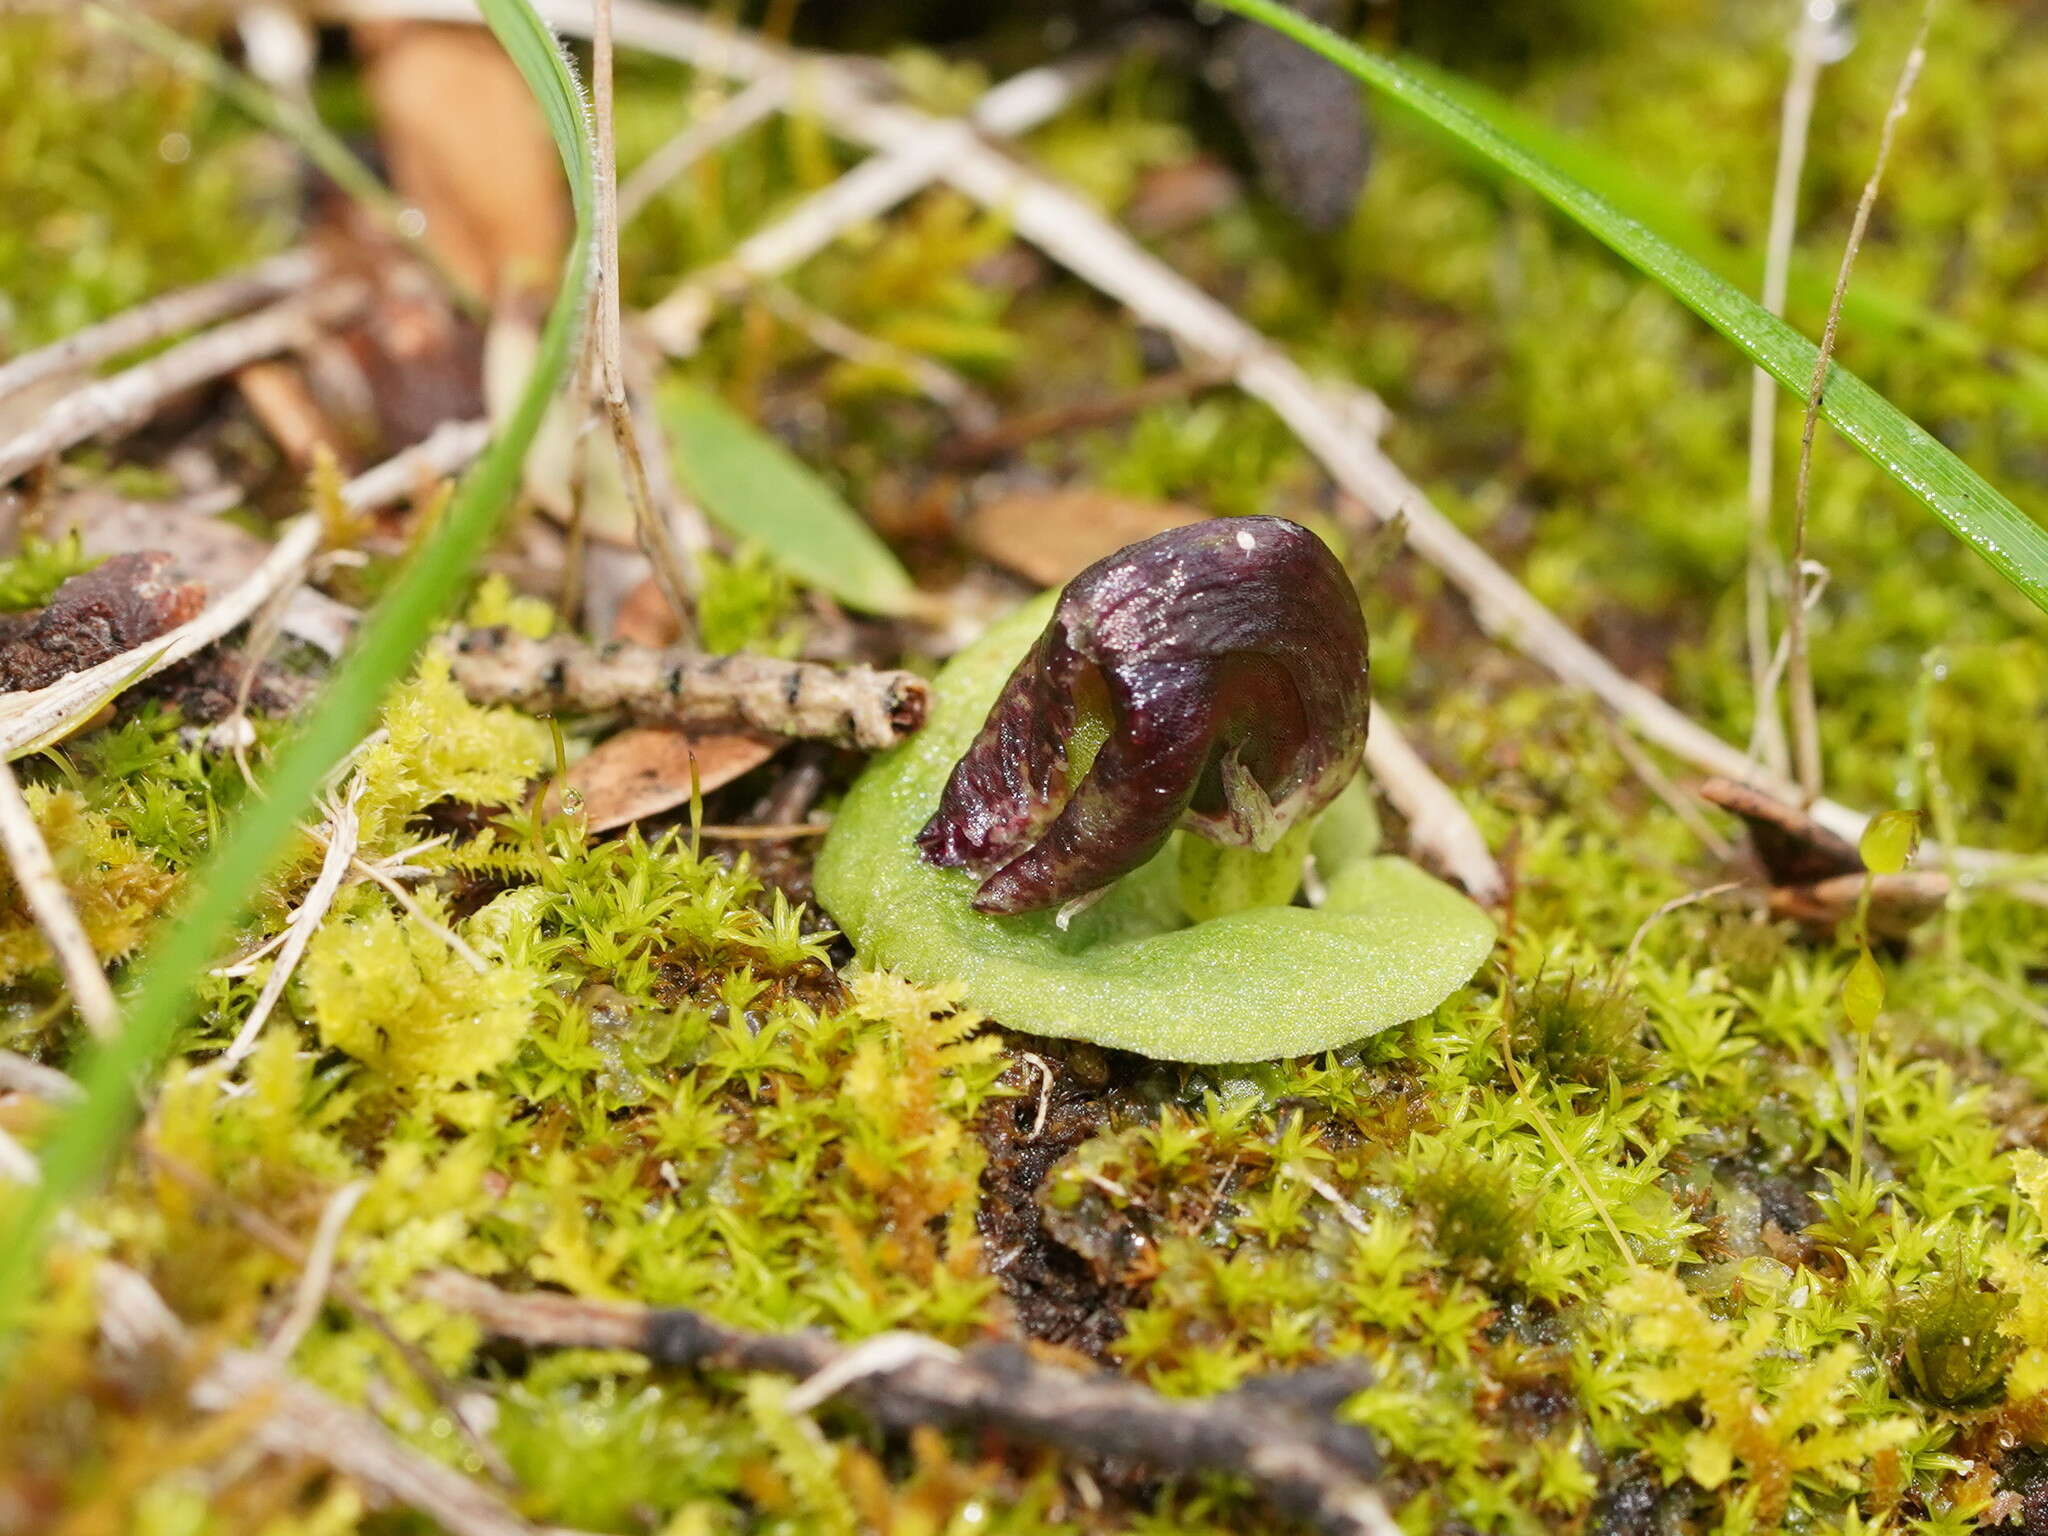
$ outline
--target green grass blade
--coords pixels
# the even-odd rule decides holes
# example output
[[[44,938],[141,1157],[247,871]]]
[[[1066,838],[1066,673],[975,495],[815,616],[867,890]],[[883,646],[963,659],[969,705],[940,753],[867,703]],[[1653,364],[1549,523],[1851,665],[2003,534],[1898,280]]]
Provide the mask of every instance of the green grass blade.
[[[484,16],[540,101],[569,176],[576,213],[575,236],[534,367],[515,409],[432,533],[367,621],[354,649],[329,682],[305,725],[282,750],[261,796],[252,798],[211,857],[187,880],[188,899],[148,948],[118,1038],[92,1051],[80,1073],[85,1092],[42,1147],[43,1176],[0,1241],[0,1330],[20,1316],[56,1213],[95,1181],[136,1115],[136,1085],[146,1079],[189,1012],[194,984],[284,849],[323,779],[370,728],[382,695],[412,662],[445,604],[487,546],[515,492],[522,460],[550,399],[567,372],[586,294],[593,182],[587,129],[576,84],[556,43],[525,0],[481,0]]]
[[[1222,6],[1288,35],[1403,105],[1539,194],[1679,299],[1802,400],[1810,387],[1818,356],[1815,345],[1693,258],[1535,155],[1491,124],[1392,61],[1368,51],[1287,9],[1276,0],[1217,0]],[[1935,438],[1839,364],[1831,364],[1821,402],[1822,414],[2038,607],[2048,612],[2048,534]]]
[[[663,391],[660,404],[663,423],[674,446],[678,470],[708,515],[732,536],[753,541],[792,574],[859,611],[898,616],[915,608],[919,596],[901,564],[857,512],[792,454],[710,392],[693,384],[677,384]]]
[[[1637,173],[1607,147],[1562,130],[1523,110],[1483,85],[1406,54],[1399,65],[1425,84],[1594,192],[1747,292],[1761,284],[1763,255],[1718,235],[1704,218],[1649,177]],[[1852,330],[1921,342],[1984,370],[1989,389],[2026,411],[2036,421],[2048,425],[2048,359],[2001,339],[1995,343],[1967,324],[1933,310],[1908,296],[1861,280],[1845,295],[1844,322]],[[1788,277],[1793,299],[1816,312],[1824,311],[1832,295],[1834,270],[1795,252]],[[1496,175],[1506,175],[1497,164],[1466,152],[1473,163]],[[1431,119],[1415,118],[1435,135],[1444,132]]]

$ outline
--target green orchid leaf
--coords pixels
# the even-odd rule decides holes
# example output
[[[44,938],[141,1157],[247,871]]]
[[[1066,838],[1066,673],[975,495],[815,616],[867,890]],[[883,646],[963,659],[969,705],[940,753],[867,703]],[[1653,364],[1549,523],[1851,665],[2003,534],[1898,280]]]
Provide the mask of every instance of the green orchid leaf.
[[[1025,605],[952,662],[938,678],[931,717],[920,734],[874,762],[845,800],[814,871],[819,896],[866,961],[929,983],[960,982],[968,1005],[1020,1031],[1086,1040],[1163,1059],[1207,1063],[1259,1060],[1328,1050],[1429,1012],[1468,980],[1492,949],[1494,926],[1477,905],[1404,860],[1355,853],[1321,872],[1328,892],[1321,908],[1264,905],[1189,925],[1180,910],[1179,836],[1061,930],[1051,912],[989,917],[971,910],[974,876],[925,864],[912,841],[1010,672],[1047,622],[1056,593]],[[1349,852],[1367,844],[1360,828],[1339,842]]]
[[[861,612],[901,616],[918,606],[918,593],[900,563],[851,506],[788,451],[706,389],[678,383],[661,392],[661,416],[675,449],[678,469],[708,516],[733,537],[752,541],[794,576]]]

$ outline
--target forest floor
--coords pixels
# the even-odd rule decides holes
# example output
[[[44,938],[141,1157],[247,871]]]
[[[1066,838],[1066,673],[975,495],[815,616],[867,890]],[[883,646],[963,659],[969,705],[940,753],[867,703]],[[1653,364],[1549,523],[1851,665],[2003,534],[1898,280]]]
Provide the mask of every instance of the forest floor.
[[[1280,415],[1021,237],[1019,212],[927,184],[785,274],[706,290],[701,337],[634,352],[659,422],[712,395],[801,460],[880,537],[922,594],[908,616],[871,616],[821,590],[796,547],[711,533],[695,607],[706,648],[931,672],[988,620],[1120,543],[1194,515],[1294,517],[1347,557],[1372,635],[1372,689],[1491,851],[1494,955],[1434,1012],[1324,1055],[1198,1067],[1010,1031],[963,1006],[952,979],[866,969],[813,899],[810,861],[865,753],[738,732],[626,760],[613,715],[546,717],[468,696],[444,649],[417,665],[212,970],[110,1178],[64,1216],[0,1379],[0,1532],[1177,1532],[1299,1530],[1243,1445],[1180,1466],[1145,1449],[1151,1398],[1209,1399],[1217,1420],[1317,1448],[1413,1532],[2048,1529],[2048,913],[2025,880],[1962,880],[1920,911],[1877,910],[1866,962],[1850,861],[1806,827],[1774,840],[1696,793],[1707,773],[1488,629],[1456,572],[1335,482]],[[321,118],[477,243],[442,258],[498,300],[486,331],[332,189],[308,194],[295,148],[133,41],[55,15],[0,26],[0,351],[10,356],[307,241],[373,273],[370,297],[292,351],[167,398],[136,432],[70,453],[17,486],[0,604],[26,614],[100,554],[161,547],[218,595],[311,502],[332,544],[296,617],[128,689],[86,727],[14,766],[73,906],[116,985],[252,793],[330,662],[312,637],[376,602],[445,498],[434,474],[406,473],[386,505],[350,514],[336,487],[434,428],[482,416],[496,363],[550,287],[569,217],[558,187],[520,158],[536,130],[468,33],[329,29],[309,87]],[[1753,728],[1744,600],[1749,365],[1635,272],[1390,108],[1372,107],[1372,167],[1354,215],[1317,235],[1273,203],[1199,67],[1132,47],[1019,151],[1351,401],[1348,418],[1459,529],[1622,673],[1738,749]],[[2048,506],[2042,230],[2048,17],[2027,3],[1942,9],[1857,273],[1841,357],[2025,507]],[[1829,797],[1865,811],[1913,810],[1941,843],[2037,857],[2048,845],[2048,660],[2034,612],[1871,464],[1822,431],[1809,544],[1829,573],[1810,641]],[[1575,149],[1574,171],[1725,253],[1762,249],[1786,60],[1780,5],[1374,6],[1371,38],[1477,84]],[[659,642],[675,633],[617,494],[557,452],[450,620]],[[621,234],[628,327],[859,159],[795,94],[652,191]],[[1867,6],[1849,55],[1822,73],[1788,318],[1814,335],[1914,17]],[[43,1146],[89,1035],[17,875],[0,893],[0,1152]],[[447,1270],[517,1293],[676,1309],[768,1337],[918,1335],[848,1396],[814,1401],[769,1348],[667,1346],[630,1311],[497,1316]],[[1025,1342],[1050,1394],[1073,1373],[1147,1388],[1080,1435],[970,1411],[910,1428],[904,1370],[1031,1369],[972,1349]],[[615,114],[623,174],[741,89],[623,39]],[[881,54],[909,104],[951,118],[1046,46],[1028,30]],[[1776,430],[1782,524],[1801,421],[1784,400]],[[1390,795],[1387,846],[1442,865]],[[50,402],[0,399],[0,443]],[[582,494],[597,511],[573,533],[544,503]]]

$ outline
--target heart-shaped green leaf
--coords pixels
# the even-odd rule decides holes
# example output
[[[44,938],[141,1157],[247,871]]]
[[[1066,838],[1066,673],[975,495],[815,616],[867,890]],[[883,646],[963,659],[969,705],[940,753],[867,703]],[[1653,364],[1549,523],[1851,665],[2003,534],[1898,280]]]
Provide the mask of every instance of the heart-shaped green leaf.
[[[1188,925],[1177,898],[1179,837],[1061,930],[1052,913],[986,917],[969,908],[975,877],[925,864],[912,841],[1010,671],[1048,621],[1053,595],[1020,609],[952,662],[938,679],[932,713],[923,731],[873,764],[846,798],[815,869],[816,891],[864,959],[928,983],[959,982],[970,1006],[1018,1030],[1090,1041],[1163,1059],[1196,1062],[1250,1061],[1327,1050],[1428,1012],[1466,982],[1491,949],[1495,929],[1482,911],[1456,891],[1399,858],[1358,856],[1323,871],[1328,895],[1321,907],[1263,906]]]

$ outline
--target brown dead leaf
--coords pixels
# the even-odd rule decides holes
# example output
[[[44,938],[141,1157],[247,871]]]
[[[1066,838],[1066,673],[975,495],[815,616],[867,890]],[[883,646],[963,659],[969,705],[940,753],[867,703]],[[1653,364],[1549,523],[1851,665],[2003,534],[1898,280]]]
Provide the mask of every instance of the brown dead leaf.
[[[1748,785],[1717,777],[1699,785],[1698,794],[1710,803],[1737,815],[1746,825],[1759,862],[1773,885],[1810,884],[1837,876],[1860,873],[1864,867],[1858,851],[1844,839],[1820,826],[1806,813]]]
[[[1070,489],[1008,495],[978,506],[968,520],[967,541],[981,556],[1043,587],[1059,586],[1098,560],[1135,541],[1204,519],[1205,513],[1183,504],[1154,502],[1090,489]]]
[[[781,739],[742,733],[693,736],[685,731],[661,727],[632,727],[609,737],[569,770],[558,788],[550,789],[543,811],[558,811],[563,788],[580,793],[589,831],[602,832],[688,804],[691,798],[693,757],[699,791],[707,795],[765,762],[786,743]]]
[[[673,608],[651,576],[641,579],[627,594],[620,607],[613,625],[612,638],[655,648],[667,647],[676,643],[680,637],[680,627]]]
[[[1912,930],[1941,911],[1952,888],[1948,876],[1934,871],[1875,875],[1845,874],[1808,884],[1779,886],[1769,893],[1769,910],[1774,917],[1795,922],[1819,936],[1831,935],[1859,908],[1867,878],[1869,885],[1868,924],[1874,937],[1903,941]]]
[[[426,219],[425,240],[438,257],[476,291],[495,299],[518,293],[544,294],[552,288],[571,230],[564,178],[544,120],[516,69],[498,44],[480,27],[399,21],[359,26],[355,35],[367,58],[365,77],[393,185]]]

